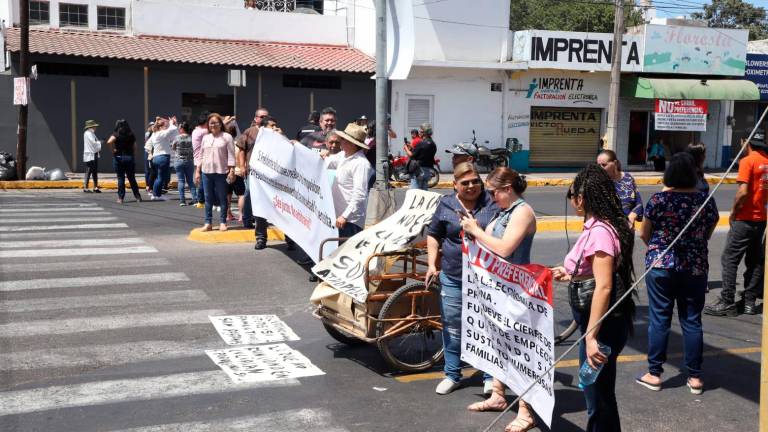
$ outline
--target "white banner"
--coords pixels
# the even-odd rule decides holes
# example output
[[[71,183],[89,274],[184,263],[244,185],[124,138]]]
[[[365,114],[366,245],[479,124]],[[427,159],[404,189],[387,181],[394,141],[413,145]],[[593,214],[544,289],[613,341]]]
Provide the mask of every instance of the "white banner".
[[[325,373],[316,366],[305,356],[284,344],[274,344],[249,347],[242,347],[205,351],[212,361],[217,365],[236,383],[249,383],[279,380],[321,375]]]
[[[396,212],[379,223],[362,231],[349,239],[332,254],[315,265],[311,271],[337,290],[349,295],[357,302],[364,303],[368,294],[367,287],[364,278],[364,268],[366,260],[374,253],[403,250],[408,246],[424,240],[426,229],[430,222],[441,196],[437,193],[413,189],[407,191],[404,203]],[[372,259],[370,265],[371,274],[375,273],[384,260]]]
[[[542,376],[543,372],[551,366],[555,358],[554,348],[552,275],[548,269],[539,265],[513,265],[500,258],[475,241],[464,239],[463,251],[462,317],[461,354],[462,360],[502,381],[516,394],[521,395],[535,380],[536,384],[523,398],[550,427],[555,399],[553,390],[554,371]]]
[[[311,257],[317,259],[320,243],[327,238],[338,237],[338,232],[335,226],[335,213],[330,184],[323,160],[318,154],[302,145],[294,145],[285,136],[266,128],[260,128],[249,163],[249,187],[254,215],[265,218],[291,238]],[[331,242],[326,245],[326,251],[332,251],[336,246],[336,242]]]
[[[300,340],[300,338],[281,320],[275,315],[231,315],[227,316],[208,316],[219,334],[228,345],[249,345]]]

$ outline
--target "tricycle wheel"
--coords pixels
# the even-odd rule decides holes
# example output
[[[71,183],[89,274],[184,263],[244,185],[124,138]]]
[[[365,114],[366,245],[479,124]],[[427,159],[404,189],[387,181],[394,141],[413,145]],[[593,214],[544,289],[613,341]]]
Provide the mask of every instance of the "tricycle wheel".
[[[440,316],[440,294],[434,285],[426,290],[423,283],[418,282],[401,287],[392,294],[383,305],[379,315],[379,320],[387,320],[377,322],[376,331],[377,345],[384,359],[392,366],[400,370],[410,372],[419,372],[430,368],[443,357],[442,334],[442,326]]]
[[[355,346],[364,344],[365,342],[353,336],[345,334],[326,322],[322,323],[327,332],[332,338],[341,343],[351,346]]]

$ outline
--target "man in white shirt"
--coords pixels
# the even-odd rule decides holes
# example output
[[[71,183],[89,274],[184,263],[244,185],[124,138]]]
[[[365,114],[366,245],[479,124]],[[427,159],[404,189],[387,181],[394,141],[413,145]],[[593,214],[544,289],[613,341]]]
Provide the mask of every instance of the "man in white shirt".
[[[101,149],[101,141],[95,136],[95,131],[99,124],[93,120],[86,120],[84,127],[84,139],[83,160],[86,166],[85,171],[85,177],[84,181],[83,192],[92,192],[88,189],[89,179],[92,174],[94,187],[93,192],[97,193],[101,192],[98,186],[98,154]]]
[[[326,161],[328,169],[336,169],[336,174],[332,187],[334,205],[337,217],[336,223],[340,237],[351,237],[362,230],[365,222],[367,204],[368,184],[372,171],[371,166],[364,153],[368,148],[363,142],[366,136],[366,129],[351,122],[344,131],[335,131],[336,136],[340,139],[340,146],[342,151],[334,155],[328,155],[327,151],[323,151],[321,155],[327,156]]]

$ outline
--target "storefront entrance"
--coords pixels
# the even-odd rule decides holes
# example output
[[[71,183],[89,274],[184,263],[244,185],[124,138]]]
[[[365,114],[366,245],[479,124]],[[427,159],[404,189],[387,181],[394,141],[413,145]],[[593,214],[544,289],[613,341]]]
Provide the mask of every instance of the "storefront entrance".
[[[529,166],[534,168],[539,167],[581,167],[590,162],[594,162],[598,149],[601,124],[601,109],[562,108],[548,107],[532,107],[530,121],[530,151]]]
[[[630,116],[627,163],[630,165],[645,165],[647,160],[647,151],[651,144],[657,140],[661,140],[664,146],[667,159],[673,154],[685,150],[689,143],[698,143],[700,139],[700,132],[684,131],[659,131],[655,130],[654,119],[654,115],[652,111],[631,111]]]

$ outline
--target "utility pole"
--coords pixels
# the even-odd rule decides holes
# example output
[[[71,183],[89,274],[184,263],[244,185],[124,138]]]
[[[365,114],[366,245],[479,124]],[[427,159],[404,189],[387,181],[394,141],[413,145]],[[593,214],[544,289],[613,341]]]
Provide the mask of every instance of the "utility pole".
[[[19,105],[19,110],[17,132],[16,166],[17,176],[18,179],[24,179],[26,174],[27,148],[27,132],[29,95],[27,104]],[[25,79],[25,83],[29,83],[29,0],[20,0],[20,75]]]
[[[375,114],[376,128],[376,179],[375,188],[379,191],[389,190],[388,173],[388,156],[389,152],[388,133],[389,126],[387,120],[388,103],[387,53],[386,0],[376,0],[376,42],[375,53],[376,67],[375,98],[376,110]]]
[[[611,69],[609,98],[608,115],[606,133],[606,140],[604,143],[604,149],[616,150],[616,143],[617,129],[619,114],[619,101],[622,58],[622,50],[623,36],[625,28],[624,19],[624,0],[615,0],[615,12],[613,41],[611,53]]]

